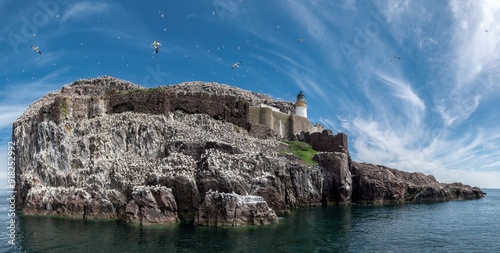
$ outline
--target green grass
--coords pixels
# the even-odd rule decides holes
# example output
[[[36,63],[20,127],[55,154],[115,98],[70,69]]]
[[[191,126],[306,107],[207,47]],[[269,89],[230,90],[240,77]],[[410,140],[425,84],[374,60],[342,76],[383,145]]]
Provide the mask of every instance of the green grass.
[[[284,143],[288,144],[288,150],[283,150],[284,153],[290,153],[297,157],[301,159],[307,164],[311,165],[315,165],[317,164],[312,158],[316,155],[317,151],[313,149],[310,145],[304,142],[296,141],[287,141]]]
[[[60,104],[61,110],[61,112],[64,118],[66,118],[67,110],[66,100],[63,98]]]

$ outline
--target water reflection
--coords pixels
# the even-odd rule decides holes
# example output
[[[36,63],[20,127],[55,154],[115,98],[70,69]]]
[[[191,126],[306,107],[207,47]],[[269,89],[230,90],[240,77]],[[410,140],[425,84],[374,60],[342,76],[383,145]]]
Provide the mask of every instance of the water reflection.
[[[118,221],[97,221],[79,220],[56,217],[22,216],[20,220],[21,228],[19,232],[23,237],[22,250],[29,252],[87,252],[97,245],[102,252],[134,252],[148,250],[153,253],[157,250],[165,252],[185,252],[189,251],[208,252],[241,252],[279,249],[287,251],[331,252],[332,248],[343,250],[349,248],[350,238],[352,227],[352,212],[350,207],[325,208],[299,209],[286,216],[282,222],[276,225],[233,228],[196,227],[184,225],[143,227],[136,225],[131,225]]]
[[[459,249],[475,250],[478,246],[477,242],[481,242],[481,248],[500,248],[498,237],[500,232],[496,216],[500,210],[499,192],[493,192],[486,199],[475,201],[460,201],[431,204],[373,207],[345,206],[322,208],[308,208],[298,209],[286,216],[280,223],[275,225],[231,228],[197,227],[185,225],[144,227],[131,225],[118,221],[90,221],[50,217],[22,216],[19,220],[18,245],[21,249],[12,252],[392,252],[419,252],[433,250],[455,251]]]

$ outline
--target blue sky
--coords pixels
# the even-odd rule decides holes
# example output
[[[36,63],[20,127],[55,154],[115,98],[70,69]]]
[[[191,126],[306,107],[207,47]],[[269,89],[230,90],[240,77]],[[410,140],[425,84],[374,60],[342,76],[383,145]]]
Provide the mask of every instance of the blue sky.
[[[461,182],[481,187],[500,188],[500,52],[500,2],[467,0],[431,1],[390,0],[370,1],[341,0],[335,1],[319,0],[313,1],[291,0],[269,1],[260,0],[162,1],[85,1],[47,0],[33,1],[28,5],[22,1],[4,0],[0,2],[0,101],[0,166],[2,173],[0,185],[7,185],[7,143],[11,138],[11,124],[30,104],[44,95],[78,79],[109,75],[149,87],[197,80],[223,83],[293,101],[300,89],[307,97],[309,119],[335,131],[348,134],[351,155],[354,160],[384,165],[407,171],[416,171],[434,175],[441,182]],[[157,55],[151,45],[155,39],[162,44]],[[31,45],[38,46],[43,54],[32,51]],[[241,61],[240,68],[230,69],[236,61]]]

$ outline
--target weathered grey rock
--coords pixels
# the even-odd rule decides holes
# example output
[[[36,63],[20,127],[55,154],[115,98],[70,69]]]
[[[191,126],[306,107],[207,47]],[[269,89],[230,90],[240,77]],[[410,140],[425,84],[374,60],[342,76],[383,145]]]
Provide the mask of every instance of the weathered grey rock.
[[[269,207],[263,197],[248,195],[244,196],[233,193],[221,193],[212,191],[208,191],[205,196],[205,200],[196,215],[195,224],[205,226],[232,226],[255,225],[260,225],[278,223],[278,218],[274,211]]]
[[[23,210],[26,214],[32,214],[55,215],[79,218],[106,219],[113,219],[118,218],[118,213],[115,207],[126,202],[121,194],[113,190],[93,191],[89,194],[89,189],[70,187],[66,188],[62,187],[47,187],[38,185],[30,189],[25,200],[25,204]]]
[[[176,202],[171,189],[164,186],[147,187],[145,186],[137,186],[133,188],[131,199],[126,206],[126,213],[127,221],[134,223],[139,223],[144,225],[157,224],[172,224],[178,222],[177,209]]]
[[[302,160],[284,153],[288,146],[275,138],[257,138],[249,134],[246,118],[240,118],[248,103],[267,103],[286,110],[291,103],[273,100],[269,97],[232,87],[210,83],[190,83],[151,90],[111,77],[102,77],[97,79],[81,80],[50,93],[32,104],[13,125],[13,140],[16,144],[16,176],[18,208],[29,214],[43,214],[96,219],[117,218],[141,224],[172,223],[179,221],[194,222],[208,191],[229,192],[244,196],[249,195],[261,196],[275,213],[284,213],[296,207],[333,203],[382,203],[388,201],[412,201],[480,198],[484,195],[479,189],[457,184],[447,185],[439,184],[433,177],[412,173],[406,173],[379,166],[355,163],[351,165],[348,152],[320,153],[316,156],[317,166],[306,165]],[[168,108],[189,98],[193,94],[193,99],[205,97],[204,105],[224,108],[201,108],[193,102],[174,108]],[[127,107],[127,103],[120,103],[120,99],[135,101],[135,111]],[[175,98],[167,104],[164,91]]]
[[[192,222],[209,189],[242,194],[260,194],[269,200],[269,205],[279,212],[286,212],[292,207],[320,203],[322,178],[319,168],[314,168],[283,157],[278,152],[287,146],[275,139],[258,139],[249,135],[248,130],[233,124],[212,118],[204,114],[188,114],[182,111],[165,114],[151,114],[126,111],[118,114],[108,110],[109,91],[134,90],[142,88],[117,79],[104,77],[96,79],[78,81],[46,96],[31,105],[25,113],[14,123],[13,138],[21,151],[16,155],[18,196],[18,206],[27,213],[54,214],[76,217],[95,218],[119,218],[133,222],[152,223],[173,222],[171,214],[177,215],[179,219]],[[138,198],[138,187],[159,185],[171,189],[176,208],[167,208],[169,213],[163,213],[162,204]],[[91,196],[74,204],[70,202],[56,202],[73,187]],[[242,91],[226,86],[196,84],[199,88],[213,88],[214,93],[233,92],[228,95]],[[170,193],[155,192],[145,187],[144,196],[168,195],[171,200]],[[261,101],[254,93],[243,92],[245,98]],[[57,210],[43,201],[44,197],[59,206]],[[36,189],[57,188],[62,190],[43,192]],[[180,85],[179,92],[187,87],[194,88],[194,85]],[[155,211],[161,211],[157,216],[151,215]],[[175,87],[167,88],[174,91]]]

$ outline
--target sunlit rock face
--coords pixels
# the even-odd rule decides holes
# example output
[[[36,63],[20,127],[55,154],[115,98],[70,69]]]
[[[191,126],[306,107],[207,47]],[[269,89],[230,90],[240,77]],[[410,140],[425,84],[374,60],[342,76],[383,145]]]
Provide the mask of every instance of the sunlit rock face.
[[[233,193],[223,193],[208,191],[206,194],[204,203],[201,206],[195,217],[195,224],[205,226],[232,226],[255,225],[260,225],[278,223],[278,218],[274,211],[269,207],[263,197],[259,196],[254,196],[248,195],[244,196]]]
[[[260,204],[228,207],[226,211],[237,210],[238,215],[220,222],[224,225],[264,224],[275,222],[272,213],[282,214],[298,206],[314,206],[324,204],[349,204],[354,202],[381,203],[387,201],[420,201],[429,198],[438,200],[478,198],[483,197],[482,192],[465,185],[442,185],[432,180],[413,180],[411,174],[351,162],[347,152],[321,152],[316,157],[317,165],[306,165],[302,160],[287,153],[288,145],[271,136],[257,138],[249,132],[248,106],[265,103],[284,110],[292,110],[293,103],[274,100],[267,96],[224,85],[198,82],[149,89],[112,77],[101,77],[95,79],[79,80],[34,102],[13,125],[13,140],[16,144],[16,167],[17,207],[27,214],[57,215],[90,219],[122,219],[132,223],[149,224],[169,224],[181,221],[206,225],[213,225],[213,204],[236,203],[246,196],[256,196],[264,200]],[[225,203],[215,201],[223,195]]]
[[[148,224],[176,222],[180,220],[193,223],[195,215],[204,201],[207,191],[232,192],[243,195],[261,195],[270,207],[278,213],[288,212],[292,208],[321,202],[322,180],[321,169],[306,165],[296,158],[282,154],[287,145],[275,139],[261,139],[250,136],[247,129],[225,121],[215,119],[206,114],[188,113],[184,109],[152,114],[125,110],[114,113],[109,98],[120,92],[127,96],[138,96],[142,87],[114,78],[102,77],[97,79],[81,80],[49,94],[31,105],[28,109],[14,124],[13,139],[17,144],[16,164],[18,195],[18,207],[30,214],[41,214],[88,218],[120,218],[130,222]],[[212,93],[236,93],[240,90],[221,85],[199,83],[180,85],[176,91],[184,96],[197,87],[196,92],[209,88]],[[240,97],[257,99],[244,91]]]

